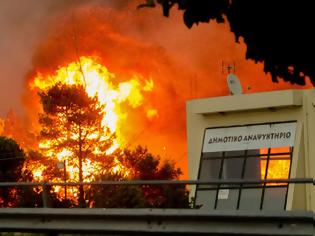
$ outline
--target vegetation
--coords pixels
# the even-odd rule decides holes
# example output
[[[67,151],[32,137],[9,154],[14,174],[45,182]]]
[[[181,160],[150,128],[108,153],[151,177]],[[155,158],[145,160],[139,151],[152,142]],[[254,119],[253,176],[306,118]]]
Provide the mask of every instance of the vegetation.
[[[190,206],[188,192],[185,185],[144,185],[124,186],[114,185],[112,186],[106,186],[102,187],[98,186],[93,186],[90,190],[89,195],[89,199],[92,207],[105,207],[103,208],[118,207],[122,208],[127,207],[173,208],[187,208]],[[156,157],[149,153],[147,149],[139,146],[134,150],[124,150],[119,159],[125,168],[129,171],[127,176],[121,173],[106,175],[100,175],[98,180],[114,180],[118,181],[123,180],[171,180],[178,179],[182,173],[180,169],[175,167],[174,163],[167,161],[162,164],[161,165],[159,157]]]
[[[57,84],[46,92],[39,93],[44,112],[41,116],[39,121],[42,127],[41,134],[41,138],[48,144],[47,151],[50,152],[59,153],[65,150],[74,154],[77,159],[67,159],[68,163],[78,163],[79,173],[79,182],[83,181],[83,162],[87,157],[95,159],[104,156],[105,151],[111,146],[111,138],[105,139],[103,137],[110,137],[108,130],[102,128],[102,123],[103,115],[102,106],[98,103],[97,98],[90,98],[87,94],[82,86],[72,86]],[[81,207],[85,207],[84,191],[83,186],[79,186],[79,202]],[[99,155],[95,154],[94,150],[98,150]]]
[[[105,153],[111,145],[113,136],[101,125],[103,116],[102,107],[95,98],[89,98],[82,86],[71,86],[58,84],[48,90],[39,94],[43,107],[43,112],[40,116],[41,132],[40,136],[44,151],[29,151],[25,153],[14,140],[4,137],[0,137],[0,181],[10,182],[25,181],[34,181],[39,175],[45,181],[52,182],[56,179],[62,179],[63,173],[57,168],[58,160],[55,155],[66,150],[72,154],[66,157],[68,163],[79,166],[79,178],[74,181],[84,182],[82,165],[87,158],[92,161],[91,166],[101,162],[103,171],[94,171],[93,176],[96,181],[112,180],[116,181],[127,180],[177,180],[182,173],[180,169],[175,167],[174,163],[167,161],[161,163],[159,156],[154,156],[145,148],[139,146],[133,150],[128,149],[118,150],[110,155]],[[164,208],[189,208],[188,192],[185,185],[108,185],[104,186],[92,185],[85,188],[79,186],[79,196],[72,195],[66,198],[55,191],[52,186],[36,187],[0,187],[0,207],[41,207],[46,204],[52,207],[88,207],[123,208],[155,207]],[[120,167],[115,171],[111,171],[118,162]],[[29,172],[35,169],[40,172]]]
[[[178,179],[181,174],[180,169],[176,168],[174,164],[170,162],[160,163],[160,159],[150,154],[146,148],[138,147],[134,150],[118,150],[109,156],[106,152],[111,145],[113,136],[105,129],[101,127],[103,115],[102,106],[98,103],[96,98],[89,98],[87,94],[82,86],[71,86],[58,84],[45,92],[39,93],[43,107],[43,113],[40,117],[40,123],[42,127],[41,134],[42,143],[47,144],[47,155],[53,151],[54,155],[64,150],[70,150],[73,154],[74,160],[66,160],[69,162],[78,162],[79,168],[79,181],[83,182],[82,167],[82,162],[87,158],[92,159],[94,163],[98,162],[102,163],[103,171],[93,173],[94,179],[102,181],[107,180],[167,180]],[[81,185],[79,191],[79,207],[86,207],[86,202],[88,207],[189,207],[188,192],[184,186],[122,186],[114,185],[112,186],[95,186],[87,187],[85,192]],[[75,206],[75,202],[56,201],[56,197],[52,195],[51,203],[55,206]],[[46,173],[52,177],[57,175],[61,176],[56,170],[56,163],[51,165],[50,170],[46,169]],[[117,160],[123,168],[118,172],[107,171],[115,167]]]
[[[0,182],[8,182],[31,181],[31,175],[28,171],[23,171],[23,165],[25,160],[25,156],[24,152],[14,140],[6,137],[0,137]],[[29,200],[33,193],[31,189],[27,187],[0,187],[0,207],[10,207],[25,206],[29,204]]]
[[[273,81],[277,82],[279,77],[293,84],[305,85],[306,75],[310,78],[313,85],[315,85],[315,60],[313,60],[313,56],[315,49],[315,36],[311,33],[313,18],[313,2],[305,0],[301,1],[296,0],[283,2],[284,1],[260,0],[251,1],[235,0],[215,0],[207,1],[185,0],[143,0],[144,4],[142,4],[138,7],[153,7],[157,4],[162,6],[164,16],[169,16],[170,9],[178,5],[178,9],[184,11],[183,18],[185,25],[190,28],[195,24],[202,22],[208,23],[211,19],[221,23],[228,19],[231,31],[234,32],[237,43],[241,37],[247,46],[246,58],[254,60],[256,62],[264,62],[264,71],[271,73]]]

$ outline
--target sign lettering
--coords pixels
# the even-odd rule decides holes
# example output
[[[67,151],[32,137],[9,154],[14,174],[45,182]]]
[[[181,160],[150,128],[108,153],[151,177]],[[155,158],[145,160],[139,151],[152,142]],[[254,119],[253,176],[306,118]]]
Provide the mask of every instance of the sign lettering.
[[[262,148],[290,146],[294,145],[295,134],[296,130],[296,123],[291,122],[289,123],[284,123],[261,125],[255,125],[235,127],[222,128],[206,129],[204,140],[203,148],[203,152],[209,152],[241,150],[245,150]]]

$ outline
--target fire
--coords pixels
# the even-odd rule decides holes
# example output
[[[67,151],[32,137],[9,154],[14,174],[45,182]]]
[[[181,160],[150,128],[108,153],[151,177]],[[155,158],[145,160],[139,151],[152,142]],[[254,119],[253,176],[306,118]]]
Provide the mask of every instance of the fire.
[[[289,177],[290,169],[290,160],[286,159],[289,155],[290,149],[289,147],[284,147],[280,148],[272,148],[270,152],[271,154],[282,153],[287,153],[284,155],[276,155],[270,156],[268,167],[267,175],[266,179],[286,179]],[[260,161],[261,173],[261,179],[264,179],[266,174],[266,166],[267,162],[266,160],[262,160]],[[260,150],[260,154],[265,154],[269,153],[267,148],[263,148],[261,149]]]
[[[46,168],[42,165],[38,166],[33,166],[33,172],[32,170],[33,177],[35,181],[39,181],[42,180],[43,172],[45,169]]]
[[[107,150],[106,154],[111,154],[119,148],[123,148],[126,141],[123,136],[123,127],[127,120],[128,113],[123,109],[122,105],[132,108],[136,108],[142,105],[144,101],[144,94],[152,91],[154,87],[154,82],[152,78],[146,79],[139,75],[133,75],[129,80],[115,83],[115,74],[111,73],[106,67],[98,62],[96,58],[82,56],[76,61],[72,62],[67,65],[58,68],[54,74],[45,74],[38,72],[36,76],[30,83],[30,88],[33,90],[45,91],[57,84],[72,85],[78,85],[83,86],[90,97],[97,97],[98,101],[104,108],[104,115],[102,121],[102,129],[109,129],[110,134],[115,134],[112,146]],[[43,139],[39,144],[39,148],[46,157],[58,159],[56,161],[62,162],[65,161],[74,155],[71,151],[66,148],[57,153],[53,153],[50,149],[51,144]],[[102,166],[86,157],[83,163],[82,171],[84,181],[90,181],[94,180],[94,173],[102,173]],[[68,181],[78,181],[79,177],[79,167],[70,161],[67,161],[66,168]],[[36,180],[43,180],[42,174],[44,170],[42,166],[32,166],[33,174]],[[121,172],[128,176],[128,171],[120,164],[118,160],[114,160],[115,166],[110,171],[114,173]],[[155,117],[159,112],[153,108],[147,108],[146,112],[148,119]],[[100,150],[94,150],[95,153]],[[106,139],[109,137],[101,137]]]
[[[147,112],[147,117],[150,119],[152,119],[158,116],[158,111],[155,109],[149,109]]]
[[[66,66],[58,69],[54,75],[44,75],[39,72],[31,85],[31,88],[37,88],[41,90],[45,90],[58,83],[70,85],[83,85],[86,89],[86,91],[91,98],[97,96],[100,104],[105,105],[105,115],[103,121],[103,125],[107,127],[118,136],[117,141],[118,142],[117,147],[122,143],[123,139],[120,133],[121,129],[119,126],[119,120],[126,118],[126,114],[121,111],[119,103],[127,102],[131,107],[135,108],[139,106],[143,103],[143,92],[148,92],[152,91],[154,84],[152,79],[143,81],[143,85],[139,76],[135,75],[128,81],[119,83],[116,87],[112,82],[115,78],[114,74],[109,72],[106,67],[96,62],[96,60],[90,57],[80,57],[77,62],[73,62]]]

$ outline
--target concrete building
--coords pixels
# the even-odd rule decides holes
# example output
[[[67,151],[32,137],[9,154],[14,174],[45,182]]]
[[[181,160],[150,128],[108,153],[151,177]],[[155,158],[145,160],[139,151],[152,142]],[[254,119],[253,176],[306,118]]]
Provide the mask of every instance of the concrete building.
[[[244,94],[194,100],[187,102],[187,126],[189,169],[189,179],[206,181],[211,179],[232,180],[255,180],[260,181],[276,179],[285,179],[308,178],[314,179],[315,175],[315,90],[287,90],[250,94]],[[272,183],[208,185],[199,185],[191,191],[196,200],[196,204],[202,209],[237,210],[294,210],[315,211],[315,194],[313,184],[297,184],[283,182],[279,183]]]

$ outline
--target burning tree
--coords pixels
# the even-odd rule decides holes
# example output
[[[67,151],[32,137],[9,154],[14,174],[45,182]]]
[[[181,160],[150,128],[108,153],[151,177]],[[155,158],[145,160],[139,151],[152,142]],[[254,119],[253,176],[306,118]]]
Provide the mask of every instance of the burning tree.
[[[102,122],[104,114],[103,107],[98,101],[96,97],[89,97],[85,91],[83,86],[77,85],[65,85],[58,83],[47,91],[39,93],[40,98],[43,106],[43,112],[40,117],[39,121],[42,127],[41,134],[41,147],[48,157],[54,158],[54,154],[60,160],[66,159],[70,166],[78,166],[78,180],[81,182],[89,177],[84,173],[85,165],[89,161],[93,167],[102,166],[101,171],[93,173],[93,178],[97,180],[128,180],[136,179],[141,180],[178,179],[181,171],[169,162],[160,165],[159,158],[150,154],[146,148],[139,147],[132,151],[126,149],[123,151],[118,151],[114,154],[108,154],[107,151],[112,147],[114,135],[110,133],[108,128],[102,126]],[[79,204],[82,208],[86,206],[86,200],[89,200],[89,206],[104,207],[188,207],[189,204],[187,191],[184,186],[112,186],[100,187],[98,186],[89,188],[87,199],[85,199],[85,194],[82,184],[79,188]]]
[[[78,60],[58,67],[55,72],[37,71],[36,75],[30,82],[30,88],[39,95],[43,112],[40,117],[41,133],[39,143],[39,153],[46,157],[46,161],[34,158],[28,163],[32,170],[35,181],[61,181],[62,173],[55,167],[60,162],[66,162],[64,174],[67,181],[93,181],[97,175],[112,172],[121,172],[124,168],[113,154],[127,144],[122,131],[126,126],[128,111],[140,107],[143,103],[145,93],[150,92],[153,88],[154,84],[152,79],[147,80],[134,74],[130,80],[123,79],[115,80],[115,75],[111,72],[94,57],[87,57],[81,56]],[[63,199],[63,191],[72,200],[76,200],[78,191],[72,188],[63,189],[57,186],[52,190],[59,195],[59,199]],[[80,203],[83,207],[84,193],[82,186],[79,195]],[[145,110],[152,111],[151,107],[146,106]]]
[[[34,154],[29,162],[35,181],[47,180],[60,182],[62,174],[56,167],[57,162],[67,162],[64,173],[68,181],[75,182],[79,181],[112,180],[153,179],[177,179],[181,172],[173,166],[168,164],[160,165],[159,159],[148,153],[147,149],[139,148],[134,151],[127,150],[121,151],[131,144],[126,140],[125,129],[133,127],[127,118],[131,111],[138,108],[149,119],[157,115],[157,110],[149,105],[142,106],[144,101],[145,93],[151,92],[154,86],[152,78],[146,79],[139,75],[133,75],[130,79],[122,78],[116,79],[114,74],[109,72],[105,66],[99,63],[97,58],[81,56],[77,61],[59,66],[55,72],[37,71],[36,75],[30,82],[30,88],[38,92],[43,110],[39,120],[41,131],[39,146],[39,160]],[[112,206],[113,202],[120,202],[120,206],[169,206],[167,192],[182,193],[183,199],[188,196],[185,186],[175,187],[161,187],[141,186],[114,188],[94,186],[77,189],[70,188],[64,189],[56,186],[52,189],[58,196],[58,200],[69,199],[75,202],[79,198],[79,205],[84,207],[87,202],[89,207],[96,206]],[[104,205],[103,201],[106,197],[109,201]],[[42,155],[46,159],[40,159]],[[64,198],[63,193],[67,194]]]
[[[88,173],[84,173],[87,163],[93,161],[103,165],[109,161],[108,155],[105,159],[104,154],[112,146],[112,137],[107,128],[103,127],[102,122],[104,114],[103,107],[97,100],[97,97],[89,97],[82,86],[78,85],[64,85],[59,83],[52,87],[47,91],[39,93],[40,99],[43,106],[43,112],[40,116],[39,121],[42,127],[41,133],[42,147],[48,157],[52,157],[56,155],[60,161],[65,160],[72,166],[78,170],[78,180],[82,182]],[[81,207],[85,206],[84,193],[82,184],[79,188],[79,203]]]

